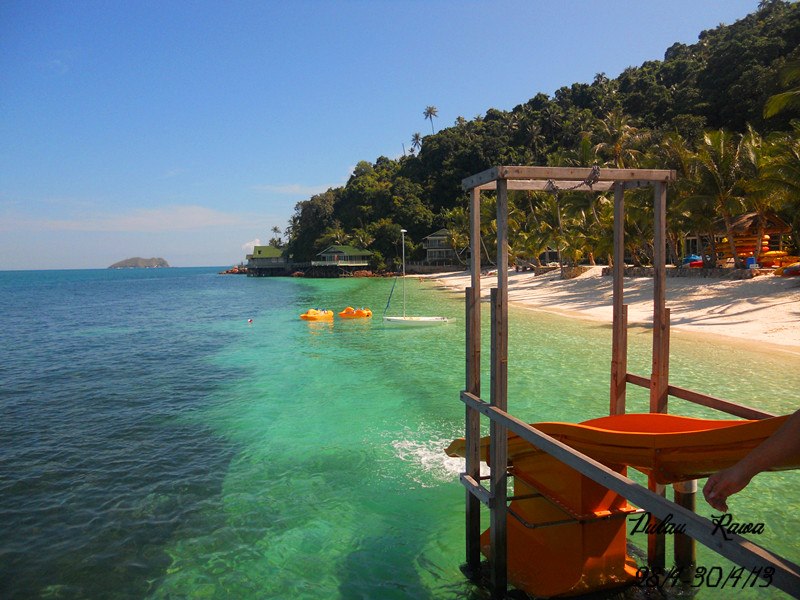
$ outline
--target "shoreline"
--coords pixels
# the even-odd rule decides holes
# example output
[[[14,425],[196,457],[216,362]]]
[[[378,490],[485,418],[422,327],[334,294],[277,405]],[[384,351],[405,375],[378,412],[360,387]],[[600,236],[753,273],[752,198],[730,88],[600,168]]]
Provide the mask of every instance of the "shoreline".
[[[670,310],[672,331],[686,334],[720,338],[731,345],[744,344],[750,348],[800,356],[800,279],[764,276],[741,280],[669,277],[666,281],[666,305]],[[537,276],[530,272],[509,271],[509,304],[521,308],[612,324],[612,277],[601,275],[602,267],[596,267],[573,279],[562,280],[558,271]],[[653,278],[629,277],[624,282],[625,302],[628,306],[628,327],[652,327]],[[418,276],[433,281],[437,286],[452,291],[461,292],[472,283],[469,272],[452,272]],[[482,298],[488,298],[489,288],[496,283],[496,276],[481,275]]]

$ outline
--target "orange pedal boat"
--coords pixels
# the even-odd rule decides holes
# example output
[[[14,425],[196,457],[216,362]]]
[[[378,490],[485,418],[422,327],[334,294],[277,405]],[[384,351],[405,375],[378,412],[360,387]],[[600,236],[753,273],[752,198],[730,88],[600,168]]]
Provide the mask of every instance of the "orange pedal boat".
[[[372,318],[372,313],[371,309],[367,308],[363,308],[355,309],[349,305],[342,311],[338,313],[339,317],[345,319]]]
[[[301,314],[300,317],[302,320],[311,321],[332,321],[334,316],[333,311],[328,310],[310,309],[305,313]]]

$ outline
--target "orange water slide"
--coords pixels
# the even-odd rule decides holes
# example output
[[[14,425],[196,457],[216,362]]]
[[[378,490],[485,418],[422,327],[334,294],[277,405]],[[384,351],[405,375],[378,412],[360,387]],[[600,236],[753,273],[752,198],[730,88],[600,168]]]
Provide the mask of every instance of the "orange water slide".
[[[718,470],[733,465],[778,429],[789,416],[781,416],[758,420],[711,420],[665,414],[633,413],[592,419],[579,424],[555,422],[545,422],[533,424],[536,429],[607,465],[629,466],[654,477],[657,482],[664,484],[704,477]],[[522,457],[542,452],[515,434],[509,434],[508,457],[512,465]],[[451,456],[464,456],[465,440],[461,438],[452,442],[445,452]],[[800,468],[800,455],[787,457],[772,470]],[[481,438],[481,460],[488,460],[489,437]]]
[[[574,596],[627,584],[635,579],[636,566],[627,553],[626,518],[634,509],[623,497],[603,487],[512,433],[508,439],[509,466],[514,478],[514,499],[508,508],[514,518],[508,518],[508,579],[513,586],[537,597]],[[735,463],[777,430],[789,416],[776,417],[757,421],[741,420],[711,420],[660,414],[625,414],[594,419],[578,424],[551,422],[533,424],[535,428],[624,474],[631,467],[650,475],[663,484],[703,477]],[[452,441],[446,451],[449,456],[465,456],[464,438]],[[786,457],[775,469],[800,468],[799,455]],[[491,549],[488,529],[481,535],[481,550],[489,558]],[[481,460],[488,460],[489,438],[481,438]]]

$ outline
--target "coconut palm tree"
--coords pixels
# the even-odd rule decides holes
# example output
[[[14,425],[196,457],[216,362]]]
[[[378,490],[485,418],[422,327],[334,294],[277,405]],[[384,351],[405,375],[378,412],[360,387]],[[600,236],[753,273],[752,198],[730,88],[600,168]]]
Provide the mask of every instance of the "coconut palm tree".
[[[356,228],[352,230],[350,237],[351,242],[359,249],[368,249],[373,242],[375,238],[366,228]]]
[[[605,118],[597,122],[597,134],[601,140],[593,147],[596,153],[608,157],[605,165],[616,168],[636,167],[641,156],[641,152],[635,147],[644,140],[645,134],[631,124],[629,116],[620,110],[615,110],[607,114]]]
[[[764,178],[773,188],[777,195],[778,206],[784,214],[789,216],[793,229],[795,246],[800,247],[800,122],[792,121],[793,132],[777,132],[768,137],[769,149],[768,158],[764,168]]]
[[[412,136],[411,143],[412,141],[412,149],[414,150],[418,150],[421,148],[422,144],[422,137],[420,133],[419,132],[415,132]]]
[[[432,131],[432,135],[434,132],[433,121],[433,117],[438,117],[438,109],[434,106],[427,106],[424,112],[423,111],[424,118],[430,120]]]
[[[733,216],[741,213],[745,207],[745,198],[743,192],[742,153],[742,136],[722,130],[706,132],[701,141],[694,158],[697,165],[692,195],[686,201],[706,206],[722,218],[726,232],[728,246],[736,268],[743,267],[741,258],[737,256],[734,240],[732,224]]]
[[[339,245],[346,244],[349,238],[338,219],[332,225],[325,229],[321,236],[317,241],[317,246],[323,249],[331,245]]]
[[[764,107],[764,117],[767,118],[774,116],[787,109],[792,109],[796,110],[800,109],[800,85],[798,85],[794,88],[770,97]],[[800,59],[787,63],[780,73],[780,79],[782,84],[787,87],[793,84],[800,84]]]

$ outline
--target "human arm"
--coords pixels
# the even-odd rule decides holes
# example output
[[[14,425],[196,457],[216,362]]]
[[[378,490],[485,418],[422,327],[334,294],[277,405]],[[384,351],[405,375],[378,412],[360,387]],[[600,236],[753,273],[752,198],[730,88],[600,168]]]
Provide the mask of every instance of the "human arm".
[[[755,475],[776,465],[783,457],[800,451],[800,409],[788,418],[778,430],[733,466],[713,474],[707,481],[703,489],[703,493],[706,500],[713,508],[725,512],[729,511],[726,501],[729,496],[738,492],[748,485],[750,481]]]

